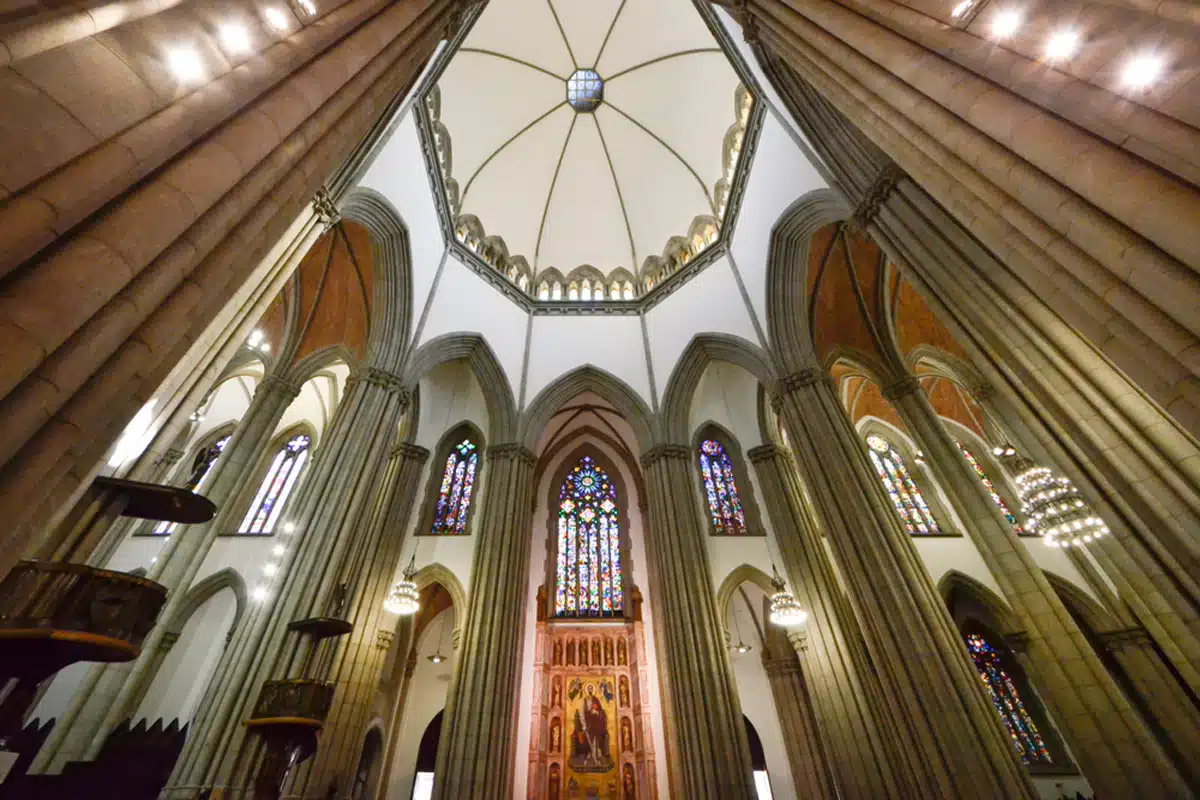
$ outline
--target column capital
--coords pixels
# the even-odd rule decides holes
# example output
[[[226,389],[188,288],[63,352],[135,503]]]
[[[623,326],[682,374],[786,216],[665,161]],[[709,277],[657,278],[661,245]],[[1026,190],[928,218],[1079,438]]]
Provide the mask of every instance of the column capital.
[[[386,650],[391,647],[394,637],[393,631],[385,629],[378,629],[376,637],[376,647],[381,650]]]
[[[797,675],[802,674],[802,669],[796,657],[780,656],[769,656],[764,654],[762,661],[766,674],[770,677],[775,677]]]
[[[751,463],[757,464],[771,461],[784,452],[782,448],[775,444],[770,442],[754,447],[747,451],[747,455]]]
[[[655,446],[645,453],[641,459],[643,466],[648,468],[665,459],[688,459],[691,455],[691,449],[685,445],[665,443]]]
[[[893,401],[901,399],[912,394],[921,392],[922,388],[918,379],[911,375],[906,375],[883,386],[881,392],[886,399]]]
[[[735,20],[742,29],[745,42],[751,45],[759,44],[761,40],[758,23],[751,11],[748,0],[732,0],[730,9]]]
[[[394,457],[398,456],[419,461],[423,461],[429,457],[430,451],[426,448],[407,442],[401,442],[394,446],[390,452],[390,456]]]
[[[283,394],[293,399],[300,393],[301,385],[291,380],[275,374],[266,374],[258,385],[258,390],[276,392]]]
[[[531,466],[536,464],[537,458],[535,454],[521,443],[500,443],[487,448],[488,458],[513,459]]]
[[[1151,637],[1145,629],[1139,626],[1119,629],[1098,634],[1098,638],[1104,649],[1110,652],[1116,652],[1127,649],[1139,648],[1151,645]]]
[[[880,209],[897,186],[906,176],[902,169],[895,163],[890,161],[879,172],[864,192],[851,217],[850,224],[859,230],[865,230],[874,220]]]
[[[317,190],[312,200],[313,211],[322,222],[327,231],[340,221],[341,217],[340,212],[327,187],[323,186]]]
[[[378,367],[367,367],[356,371],[347,378],[348,385],[354,382],[361,382],[368,385],[380,387],[391,393],[396,393],[400,395],[403,402],[407,405],[411,398],[411,391],[400,376]]]
[[[164,653],[169,652],[178,641],[180,637],[180,632],[169,632],[164,633],[159,643],[159,649]]]
[[[164,453],[162,457],[162,462],[168,465],[174,465],[186,454],[183,450],[176,448],[168,448]]]
[[[825,377],[825,372],[815,367],[810,367],[792,373],[781,378],[777,382],[774,393],[778,396],[785,395],[813,385]]]
[[[1026,631],[1016,631],[1003,635],[1004,642],[1015,654],[1024,654],[1028,652],[1030,637]]]

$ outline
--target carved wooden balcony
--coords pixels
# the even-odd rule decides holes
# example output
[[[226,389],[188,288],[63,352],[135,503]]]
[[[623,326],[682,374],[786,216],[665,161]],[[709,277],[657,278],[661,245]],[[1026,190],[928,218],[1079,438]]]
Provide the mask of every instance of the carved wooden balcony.
[[[250,719],[245,723],[248,727],[255,728],[292,726],[318,729],[322,727],[332,704],[335,684],[309,679],[268,680],[263,686]]]

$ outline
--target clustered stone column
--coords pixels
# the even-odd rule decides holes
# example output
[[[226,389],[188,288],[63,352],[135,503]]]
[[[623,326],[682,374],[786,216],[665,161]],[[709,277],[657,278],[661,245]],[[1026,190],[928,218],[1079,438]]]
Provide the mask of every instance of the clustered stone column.
[[[945,487],[971,538],[1022,625],[1027,642],[1026,655],[1041,694],[1093,787],[1104,795],[1129,796],[1152,789],[1169,796],[1187,793],[1184,785],[1084,637],[1044,575],[967,461],[915,378],[909,375],[883,389],[913,434],[940,484]]]
[[[777,387],[775,401],[804,474],[811,477],[812,500],[836,559],[897,728],[908,747],[905,795],[928,798],[1033,798],[1037,795],[988,697],[945,606],[875,474],[832,385],[816,370],[811,369],[785,377]]]
[[[812,696],[793,645],[782,631],[776,628],[768,631],[762,661],[770,685],[797,794],[804,798],[832,798],[838,796],[835,781],[829,767],[826,752],[813,709]]]
[[[667,737],[667,759],[672,795],[686,798],[719,797],[723,800],[751,800],[756,797],[748,741],[713,591],[703,524],[695,494],[690,447],[662,443],[642,456],[650,520],[647,537],[663,713]]]
[[[747,453],[758,475],[768,513],[772,521],[784,573],[795,596],[810,617],[801,635],[805,646],[798,652],[811,693],[815,712],[835,783],[847,797],[893,796],[900,781],[891,765],[897,756],[880,727],[877,704],[871,702],[879,695],[867,687],[874,679],[853,614],[838,582],[814,521],[804,501],[804,492],[792,453],[768,443]]]
[[[363,650],[373,645],[383,597],[394,568],[400,542],[384,542],[388,527],[380,522],[379,475],[384,472],[409,395],[396,377],[375,368],[363,368],[348,378],[345,393],[286,509],[285,520],[295,526],[295,533],[277,540],[287,547],[269,596],[245,616],[221,659],[163,797],[190,800],[198,790],[222,788],[229,798],[246,797],[262,753],[258,741],[248,737],[244,726],[265,680],[289,677],[304,661],[308,646],[287,631],[289,622],[307,617],[337,615],[355,624],[356,634],[340,644],[329,675],[321,676],[338,684],[330,717],[336,726],[357,714],[361,661],[373,658]],[[328,778],[325,770],[315,777],[309,761],[289,775],[287,792],[299,797],[322,797],[329,786],[315,784],[312,777]],[[403,462],[392,458],[391,467],[400,468]],[[349,725],[338,732],[350,736]]]
[[[488,800],[511,795],[515,752],[520,667],[531,540],[531,517],[534,504],[534,454],[520,444],[508,443],[488,447],[481,473],[486,486],[476,526],[476,542],[471,573],[470,596],[463,626],[462,647],[447,700],[436,769],[434,796],[440,800]]]
[[[168,597],[156,624],[144,641],[140,657],[134,663],[92,666],[31,768],[33,772],[58,771],[67,761],[96,756],[112,728],[136,711],[133,701],[145,691],[141,685],[152,680],[157,650],[168,625],[186,598],[188,589],[219,533],[233,531],[245,509],[236,501],[240,492],[251,480],[283,414],[299,392],[298,385],[274,375],[267,375],[259,384],[249,406],[214,467],[204,494],[218,506],[218,514],[209,523],[177,527],[146,576],[168,587]]]

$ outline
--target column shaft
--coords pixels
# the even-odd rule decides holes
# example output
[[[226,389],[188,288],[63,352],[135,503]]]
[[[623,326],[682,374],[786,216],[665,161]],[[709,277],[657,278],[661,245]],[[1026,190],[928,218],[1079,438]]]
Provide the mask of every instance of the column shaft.
[[[813,707],[812,696],[799,661],[791,643],[782,632],[773,632],[767,636],[769,652],[764,652],[763,663],[774,699],[797,795],[804,798],[836,798],[838,793],[827,757],[828,749],[822,739]]]
[[[671,796],[694,798],[717,797],[727,800],[755,797],[748,741],[714,595],[704,526],[696,496],[690,447],[666,444],[655,447],[643,457],[650,522],[647,536],[651,593],[667,743],[667,754]]]

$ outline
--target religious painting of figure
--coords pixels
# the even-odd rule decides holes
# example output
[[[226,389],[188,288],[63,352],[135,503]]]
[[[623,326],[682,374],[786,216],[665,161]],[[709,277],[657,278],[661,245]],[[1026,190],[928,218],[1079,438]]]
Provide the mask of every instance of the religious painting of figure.
[[[621,751],[627,753],[633,751],[633,743],[632,726],[629,718],[622,718],[621,723]]]
[[[613,665],[613,640],[610,638],[606,638],[604,644],[604,661],[605,665]]]
[[[588,641],[584,639],[579,641],[578,662],[580,666],[588,666]]]
[[[566,665],[575,665],[576,661],[576,644],[574,640],[570,640],[567,642],[566,653]]]
[[[626,764],[623,769],[622,790],[622,800],[636,800],[636,787],[633,768],[632,764]]]
[[[556,676],[552,679],[551,700],[550,704],[552,708],[559,708],[562,704],[562,680],[561,676]]]
[[[592,642],[592,665],[597,666],[601,664],[601,644],[599,639],[594,639]]]
[[[617,664],[622,666],[627,665],[628,658],[627,657],[627,647],[624,639],[619,639],[617,643]]]
[[[555,754],[561,752],[561,720],[558,716],[551,721],[550,734],[550,744],[549,749],[550,753]]]
[[[574,773],[582,775],[610,772],[614,767],[611,744],[616,724],[612,678],[595,678],[572,678],[568,688],[570,737],[568,751],[568,767]]]
[[[559,764],[551,764],[549,772],[548,800],[561,800],[561,770]]]
[[[555,640],[553,647],[553,657],[552,661],[553,665],[558,666],[562,665],[563,661],[563,647],[562,640]]]
[[[619,701],[621,707],[628,707],[630,703],[629,700],[629,682],[627,676],[621,675],[619,681]]]

